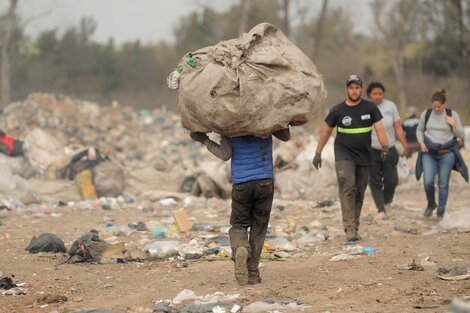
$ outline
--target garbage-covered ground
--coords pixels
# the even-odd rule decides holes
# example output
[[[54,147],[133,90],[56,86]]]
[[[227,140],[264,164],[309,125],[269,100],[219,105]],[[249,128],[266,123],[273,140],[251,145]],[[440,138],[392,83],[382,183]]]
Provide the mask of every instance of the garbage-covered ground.
[[[97,309],[107,309],[114,312],[394,312],[445,312],[454,298],[470,303],[470,280],[464,272],[457,281],[439,279],[438,268],[470,267],[470,207],[468,203],[468,185],[458,175],[453,176],[446,218],[440,222],[436,219],[422,220],[425,198],[421,183],[417,183],[407,166],[400,169],[401,181],[389,221],[374,221],[375,210],[369,193],[366,198],[360,232],[363,240],[354,245],[345,245],[331,161],[331,146],[325,150],[325,163],[321,171],[313,171],[310,162],[315,137],[304,130],[297,131],[288,149],[276,148],[275,154],[287,154],[276,175],[278,188],[271,215],[271,223],[261,266],[262,284],[239,288],[235,283],[227,234],[231,200],[223,199],[231,185],[225,174],[227,164],[219,163],[196,143],[191,142],[180,127],[176,116],[163,111],[139,112],[117,105],[102,107],[49,95],[36,95],[21,103],[9,106],[0,119],[0,128],[20,138],[49,138],[41,149],[39,140],[29,142],[29,151],[23,161],[2,158],[2,177],[15,177],[15,184],[0,181],[0,312],[69,312]],[[124,170],[126,181],[120,196],[81,201],[75,181],[60,180],[54,177],[54,165],[80,146],[96,145]],[[33,252],[44,247],[31,239],[45,233],[52,233],[58,237],[51,248],[63,251],[58,253]],[[184,220],[185,212],[192,227],[184,232],[178,230]],[[182,193],[183,181],[197,187]],[[79,103],[81,108],[89,108],[88,114],[76,110]],[[66,115],[62,110],[68,107],[74,114]],[[86,233],[89,240],[75,241]],[[64,254],[61,239],[69,253]],[[22,161],[28,163],[28,174]]]

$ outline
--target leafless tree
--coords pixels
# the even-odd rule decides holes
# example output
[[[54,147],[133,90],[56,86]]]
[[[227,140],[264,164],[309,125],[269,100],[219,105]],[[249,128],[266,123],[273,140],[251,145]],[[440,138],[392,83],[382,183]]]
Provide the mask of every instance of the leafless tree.
[[[250,1],[252,0],[240,0],[240,19],[239,30],[239,34],[241,34],[247,31],[248,16],[250,8]]]
[[[421,1],[417,0],[410,1],[406,0],[387,1],[383,0],[374,0],[372,6],[375,23],[382,37],[384,45],[393,51],[393,70],[398,92],[398,103],[399,107],[402,112],[406,109],[407,105],[406,81],[405,66],[405,47],[413,38],[416,33],[416,29],[419,29],[418,24],[420,20]]]
[[[324,26],[327,14],[328,0],[323,0],[322,7],[319,16],[317,20],[314,38],[314,43],[313,58],[315,59],[318,55],[321,46],[324,30]]]
[[[10,5],[4,17],[4,20],[2,34],[2,46],[0,60],[1,64],[0,81],[0,102],[2,106],[6,106],[10,102],[11,98],[11,47],[14,28],[15,11],[17,6],[18,0],[10,0]]]
[[[282,0],[282,15],[283,27],[285,35],[288,37],[290,36],[290,7],[291,1],[289,0]]]

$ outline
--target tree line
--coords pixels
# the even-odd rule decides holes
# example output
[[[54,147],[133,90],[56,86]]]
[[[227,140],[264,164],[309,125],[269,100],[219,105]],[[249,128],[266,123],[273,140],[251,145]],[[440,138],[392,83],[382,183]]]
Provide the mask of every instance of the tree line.
[[[177,102],[176,95],[166,89],[166,75],[171,71],[186,52],[217,43],[221,40],[233,38],[261,22],[269,22],[276,25],[311,58],[324,75],[329,93],[328,103],[332,105],[344,97],[344,79],[350,72],[362,75],[365,81],[380,80],[387,86],[387,97],[396,101],[402,113],[410,104],[422,108],[429,104],[429,96],[436,87],[445,86],[449,91],[449,102],[464,115],[470,115],[470,82],[468,74],[470,70],[470,0],[374,0],[369,4],[374,20],[367,35],[357,33],[354,27],[358,12],[344,9],[328,0],[322,0],[320,6],[313,11],[306,2],[287,0],[240,0],[227,10],[220,12],[208,6],[195,11],[180,19],[174,27],[174,41],[145,45],[138,41],[129,42],[118,46],[110,39],[105,43],[93,41],[92,36],[99,24],[92,19],[84,17],[79,24],[61,33],[56,29],[44,30],[34,41],[26,35],[22,18],[16,11],[17,2],[22,0],[10,0],[10,6],[0,18],[1,41],[0,46],[0,96],[2,106],[14,100],[21,100],[32,92],[57,92],[105,104],[113,100],[140,108],[151,108],[163,105],[174,108]]]

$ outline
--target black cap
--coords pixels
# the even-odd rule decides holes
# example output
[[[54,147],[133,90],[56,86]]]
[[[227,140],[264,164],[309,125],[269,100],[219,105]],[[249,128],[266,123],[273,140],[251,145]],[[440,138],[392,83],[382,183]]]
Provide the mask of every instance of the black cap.
[[[362,83],[362,79],[357,76],[358,75],[353,74],[349,76],[346,82],[346,86],[348,86],[352,83],[356,83],[362,87],[363,81]]]

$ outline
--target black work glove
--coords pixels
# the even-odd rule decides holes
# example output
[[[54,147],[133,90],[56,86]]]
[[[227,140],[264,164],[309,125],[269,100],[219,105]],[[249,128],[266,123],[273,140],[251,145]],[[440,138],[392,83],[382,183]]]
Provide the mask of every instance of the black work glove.
[[[200,132],[192,132],[191,131],[190,136],[192,139],[201,143],[204,144],[205,140],[209,137],[204,133]]]
[[[313,159],[312,163],[314,167],[318,170],[320,168],[321,168],[322,161],[321,156],[321,154],[317,153],[316,153]]]
[[[388,161],[387,160],[389,156],[389,147],[387,146],[382,146],[381,157],[382,162]]]

